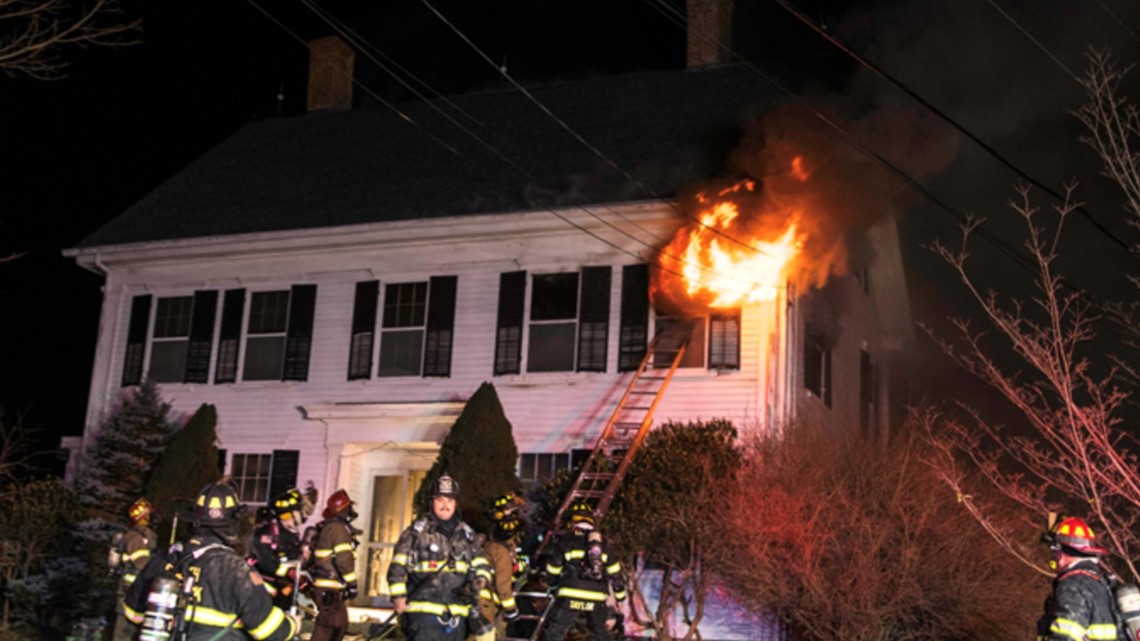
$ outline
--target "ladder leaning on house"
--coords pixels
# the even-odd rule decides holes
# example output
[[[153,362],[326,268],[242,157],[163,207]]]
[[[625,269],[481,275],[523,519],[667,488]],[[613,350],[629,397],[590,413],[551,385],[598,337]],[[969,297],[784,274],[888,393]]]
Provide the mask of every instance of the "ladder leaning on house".
[[[602,431],[594,447],[568,491],[555,516],[553,526],[559,528],[570,505],[579,500],[596,500],[594,515],[599,523],[613,500],[638,449],[649,433],[654,412],[665,390],[681,362],[689,341],[687,331],[681,339],[671,333],[656,335],[647,347],[647,351]],[[541,613],[521,614],[519,619],[538,621],[529,637],[508,638],[508,641],[535,641],[540,637],[554,600],[544,592],[527,592],[522,589],[553,537],[549,531],[532,556],[533,563],[516,582],[514,588],[516,599],[547,600]],[[667,368],[655,362],[656,356],[671,356]]]

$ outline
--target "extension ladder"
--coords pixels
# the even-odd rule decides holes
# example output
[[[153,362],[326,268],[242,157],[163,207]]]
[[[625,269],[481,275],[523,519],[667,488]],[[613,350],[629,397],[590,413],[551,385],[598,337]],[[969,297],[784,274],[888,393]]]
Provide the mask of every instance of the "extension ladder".
[[[560,527],[567,508],[577,500],[597,500],[593,515],[599,523],[616,495],[637,450],[649,433],[654,412],[665,390],[681,362],[689,342],[688,331],[680,338],[671,331],[655,336],[591,451],[557,511],[554,521],[554,528]],[[508,637],[508,641],[536,641],[541,635],[554,600],[544,592],[527,592],[522,589],[553,537],[549,531],[532,556],[534,562],[514,584],[515,599],[548,600],[541,614],[520,614],[518,620],[537,620],[534,631],[527,637]],[[655,360],[659,350],[661,356],[673,356],[666,367],[659,367]]]

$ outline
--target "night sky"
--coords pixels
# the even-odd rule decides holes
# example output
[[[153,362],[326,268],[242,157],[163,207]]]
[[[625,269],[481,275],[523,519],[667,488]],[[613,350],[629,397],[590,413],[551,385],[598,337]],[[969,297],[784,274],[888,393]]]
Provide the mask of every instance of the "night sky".
[[[49,83],[22,78],[0,78],[3,195],[0,199],[0,256],[17,250],[28,255],[0,267],[0,404],[43,429],[48,447],[61,435],[81,433],[98,322],[101,279],[59,255],[249,121],[302,113],[309,52],[247,0],[204,0],[197,2],[126,3],[126,12],[145,21],[139,44],[122,49],[64,50],[71,63],[66,79]],[[1140,4],[1132,0],[964,0],[956,2],[823,2],[795,2],[796,7],[944,111],[1034,177],[1056,190],[1076,176],[1089,212],[1118,238],[1134,243],[1138,233],[1125,224],[1120,197],[1098,172],[1092,152],[1077,142],[1079,127],[1068,111],[1080,106],[1082,92],[1063,67],[1080,74],[1088,45],[1109,46],[1123,63],[1140,62]],[[664,14],[684,7],[680,0],[432,0],[432,4],[522,83],[548,82],[643,70],[678,69],[684,65],[684,32]],[[733,46],[737,53],[800,94],[849,113],[868,114],[892,107],[930,116],[919,104],[866,70],[771,1],[736,0]],[[317,4],[436,92],[451,94],[501,87],[506,83],[418,0],[326,1]],[[1020,250],[1015,222],[1004,207],[1018,178],[964,137],[951,164],[925,182],[930,191],[956,211],[977,213],[991,220],[990,231]],[[967,312],[944,267],[920,247],[936,237],[953,238],[957,221],[942,209],[918,198],[900,222],[916,318],[934,319]],[[1076,284],[1103,298],[1132,296],[1119,275],[1140,266],[1085,220],[1073,220],[1070,261]],[[333,33],[307,5],[295,0],[254,1],[304,40]],[[383,100],[397,103],[411,99],[410,93],[359,52],[355,77]],[[1024,287],[1026,281],[1006,256],[982,243],[975,254],[1002,286]],[[375,108],[374,99],[357,90],[358,108]],[[935,359],[926,340],[921,359]]]

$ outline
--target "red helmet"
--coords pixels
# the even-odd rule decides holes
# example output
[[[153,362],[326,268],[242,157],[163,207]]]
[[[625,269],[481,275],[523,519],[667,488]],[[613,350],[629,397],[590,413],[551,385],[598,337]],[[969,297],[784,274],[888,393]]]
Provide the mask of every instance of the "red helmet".
[[[327,519],[332,518],[354,505],[354,501],[351,500],[346,490],[340,488],[328,498],[325,509],[323,511],[323,517]]]
[[[1108,551],[1095,544],[1096,536],[1085,520],[1077,517],[1068,517],[1059,522],[1053,530],[1055,544],[1067,553],[1077,556],[1092,556],[1104,554]]]

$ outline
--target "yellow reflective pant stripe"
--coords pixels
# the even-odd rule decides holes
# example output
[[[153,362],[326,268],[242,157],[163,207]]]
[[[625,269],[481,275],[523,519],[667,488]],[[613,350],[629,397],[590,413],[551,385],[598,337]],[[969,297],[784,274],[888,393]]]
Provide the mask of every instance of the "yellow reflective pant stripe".
[[[605,601],[607,594],[599,591],[567,587],[560,587],[558,590],[558,596],[567,598],[591,601]]]
[[[555,566],[547,564],[546,569],[547,573],[553,575],[560,575],[562,571],[562,566]]]
[[[1083,641],[1086,631],[1084,627],[1073,621],[1062,618],[1056,618],[1050,627],[1050,632],[1072,638],[1075,641]]]
[[[336,544],[333,549],[333,553],[352,552],[353,548],[351,543],[345,543]]]
[[[135,611],[123,603],[122,607],[124,615],[131,623],[140,624],[144,621],[144,614]]]
[[[283,611],[277,607],[273,607],[268,617],[259,625],[249,631],[250,636],[256,639],[261,640],[270,636],[285,620],[285,616]],[[289,638],[293,638],[291,634]]]
[[[338,590],[337,589],[345,589],[345,584],[335,579],[316,578],[313,582],[313,586],[317,588]]]
[[[413,601],[408,603],[406,611],[416,613],[423,613],[439,615],[447,614],[464,617],[470,613],[470,605],[452,604],[449,605],[430,602]]]
[[[397,597],[406,595],[407,591],[407,587],[406,583],[392,583],[389,585],[390,591],[390,596]]]

